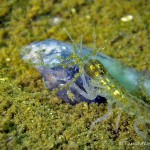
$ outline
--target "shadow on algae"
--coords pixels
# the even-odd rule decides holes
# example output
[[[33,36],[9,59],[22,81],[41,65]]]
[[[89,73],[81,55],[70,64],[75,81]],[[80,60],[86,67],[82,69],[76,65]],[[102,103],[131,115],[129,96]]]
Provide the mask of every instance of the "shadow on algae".
[[[147,141],[143,141],[142,137],[137,134],[134,129],[134,121],[135,117],[123,112],[119,124],[118,133],[115,132],[118,113],[117,109],[113,106],[113,114],[105,121],[101,122],[94,126],[89,137],[87,134],[93,121],[107,113],[107,104],[102,104],[98,105],[93,103],[89,105],[84,102],[73,106],[64,102],[45,88],[43,84],[42,79],[38,71],[29,64],[20,59],[20,49],[31,42],[44,40],[50,38],[56,39],[61,41],[70,42],[68,35],[64,31],[65,27],[76,42],[80,42],[81,34],[83,37],[83,44],[89,47],[93,48],[93,37],[94,29],[96,32],[96,43],[97,47],[101,46],[104,41],[108,41],[105,47],[101,52],[120,61],[130,67],[134,67],[137,71],[150,72],[150,67],[149,60],[150,56],[149,52],[150,46],[150,31],[149,12],[150,6],[147,1],[121,1],[85,0],[78,1],[74,0],[71,2],[67,0],[62,1],[46,0],[30,0],[25,1],[17,0],[4,0],[0,2],[0,92],[0,149],[57,149],[107,149],[113,150],[132,149],[149,149],[150,143],[149,132],[147,136]],[[139,125],[140,130],[144,130],[148,129],[149,125]]]

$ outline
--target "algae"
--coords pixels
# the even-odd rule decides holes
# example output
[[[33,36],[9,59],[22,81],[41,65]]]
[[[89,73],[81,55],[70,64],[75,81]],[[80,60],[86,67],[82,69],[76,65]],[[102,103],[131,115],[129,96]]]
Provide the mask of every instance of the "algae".
[[[105,40],[109,39],[106,47],[101,51],[121,61],[125,64],[133,67],[140,71],[150,72],[150,66],[149,62],[150,56],[149,52],[150,46],[150,27],[149,12],[150,6],[147,1],[118,1],[89,0],[87,1],[83,0],[79,1],[75,0],[71,2],[68,0],[61,1],[47,0],[28,0],[24,1],[18,0],[4,0],[0,2],[0,92],[0,149],[116,149],[143,149],[149,147],[150,143],[142,143],[143,141],[135,132],[133,118],[124,113],[120,121],[119,133],[115,133],[115,120],[117,116],[117,110],[114,110],[113,116],[101,124],[97,124],[93,130],[91,135],[87,136],[91,123],[99,117],[106,113],[107,109],[104,104],[99,105],[93,104],[89,105],[85,103],[81,103],[74,106],[64,103],[50,92],[44,88],[41,77],[37,71],[20,59],[20,48],[34,41],[45,40],[43,39],[52,38],[63,41],[70,41],[68,35],[64,32],[64,28],[66,28],[75,41],[79,41],[82,34],[83,36],[83,43],[92,48],[93,46],[93,34],[95,28],[97,38],[96,42],[98,48]],[[121,21],[121,18],[127,15],[133,15],[133,20],[126,22]],[[56,22],[56,17],[59,21]],[[144,125],[139,128],[144,128]]]

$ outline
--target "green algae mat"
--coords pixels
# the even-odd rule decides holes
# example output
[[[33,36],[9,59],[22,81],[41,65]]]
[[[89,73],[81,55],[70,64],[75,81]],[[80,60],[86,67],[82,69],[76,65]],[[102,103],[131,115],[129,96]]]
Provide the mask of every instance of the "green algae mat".
[[[4,0],[0,2],[0,149],[16,150],[37,149],[68,149],[72,150],[93,149],[108,149],[112,150],[135,149],[148,149],[150,145],[150,135],[149,134],[146,142],[134,131],[134,116],[130,116],[123,111],[119,124],[119,128],[117,133],[115,132],[116,124],[116,119],[118,115],[118,111],[114,108],[113,114],[105,121],[98,123],[93,129],[89,136],[87,134],[93,121],[107,113],[107,109],[106,104],[94,104],[80,103],[74,106],[65,103],[50,91],[45,88],[42,81],[42,78],[36,69],[31,65],[21,60],[20,55],[21,48],[30,43],[35,41],[39,41],[51,38],[66,42],[71,42],[69,36],[65,33],[66,29],[76,42],[80,42],[81,34],[83,39],[83,45],[93,48],[95,44],[99,47],[106,41],[105,48],[100,51],[120,61],[130,67],[134,67],[136,70],[150,73],[150,22],[150,6],[148,1],[130,1],[126,0],[122,1],[100,0],[74,0],[71,2],[68,0],[28,0],[24,1],[18,0]],[[140,129],[144,130],[145,126],[141,124]],[[96,34],[96,42],[94,35],[94,31]]]

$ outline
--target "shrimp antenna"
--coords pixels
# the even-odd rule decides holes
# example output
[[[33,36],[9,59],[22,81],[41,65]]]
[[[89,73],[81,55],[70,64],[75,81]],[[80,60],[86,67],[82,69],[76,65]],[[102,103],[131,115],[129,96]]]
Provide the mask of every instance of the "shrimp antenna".
[[[82,45],[83,35],[81,35],[80,44],[79,52],[81,57],[83,57],[82,49]]]
[[[97,39],[96,32],[96,28],[94,26],[94,31],[93,35],[94,41],[94,50],[97,49]]]
[[[96,33],[94,33],[94,46],[95,50],[94,48],[94,53],[97,53],[99,51],[97,50],[105,49],[105,48],[109,41],[111,41],[115,39],[117,39],[115,38],[119,36],[115,36],[108,38],[102,42],[101,46],[97,48],[96,43]],[[95,32],[95,31],[94,30],[94,32]]]
[[[74,52],[76,52],[77,48],[77,46],[75,42],[66,28],[64,29],[67,34],[72,42],[74,47]]]

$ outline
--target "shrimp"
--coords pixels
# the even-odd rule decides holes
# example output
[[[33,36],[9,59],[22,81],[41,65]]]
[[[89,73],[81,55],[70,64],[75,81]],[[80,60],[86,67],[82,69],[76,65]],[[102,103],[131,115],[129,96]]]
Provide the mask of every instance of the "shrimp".
[[[119,85],[109,74],[100,61],[91,59],[93,60],[91,60],[87,61],[84,66],[84,70],[82,76],[83,83],[86,92],[85,92],[77,87],[75,88],[77,89],[79,93],[81,93],[86,97],[93,99],[95,95],[100,95],[106,98],[107,99],[108,107],[108,113],[94,121],[91,126],[89,133],[97,123],[107,119],[113,112],[112,109],[112,104],[115,104],[117,109],[118,109],[119,113],[116,123],[116,132],[118,132],[119,122],[121,115],[122,110],[131,116],[133,116],[136,118],[134,127],[137,134],[141,136],[145,141],[146,139],[146,135],[144,132],[140,131],[138,127],[140,121],[144,124],[150,124],[150,106],[140,99],[136,97],[131,95],[128,91]],[[91,80],[87,84],[84,74],[88,74],[91,78]]]
[[[137,134],[141,136],[146,141],[147,136],[144,132],[140,131],[138,127],[140,121],[144,124],[150,124],[150,99],[149,101],[150,93],[150,83],[149,76],[143,77],[143,73],[138,72],[134,69],[125,67],[118,61],[102,53],[98,53],[98,49],[91,51],[90,49],[86,48],[81,45],[76,45],[73,40],[73,45],[68,43],[62,42],[52,39],[50,39],[40,42],[36,42],[32,43],[24,48],[21,53],[22,59],[31,62],[35,67],[41,74],[43,78],[44,84],[50,91],[53,90],[57,91],[57,96],[66,102],[71,104],[75,104],[81,102],[97,102],[101,103],[103,100],[103,98],[107,99],[108,107],[108,113],[94,121],[91,126],[89,133],[97,123],[105,120],[113,113],[112,104],[115,105],[119,112],[119,114],[116,123],[116,132],[118,131],[119,123],[120,118],[123,111],[132,116],[135,116],[135,123],[134,127]],[[140,92],[139,97],[135,96],[137,92]]]

